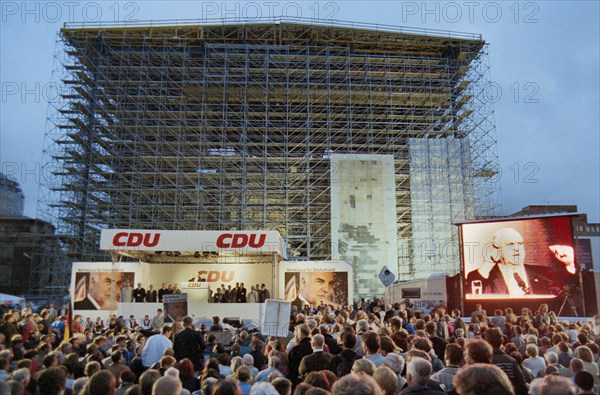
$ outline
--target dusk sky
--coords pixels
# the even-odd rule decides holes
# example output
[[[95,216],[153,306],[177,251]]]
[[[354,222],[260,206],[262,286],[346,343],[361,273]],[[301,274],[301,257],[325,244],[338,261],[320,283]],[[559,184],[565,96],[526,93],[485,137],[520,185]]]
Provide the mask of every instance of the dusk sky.
[[[496,214],[509,214],[527,205],[550,204],[576,204],[580,212],[587,213],[589,222],[600,222],[600,134],[599,117],[600,11],[598,1],[489,2],[483,1],[448,2],[400,1],[306,1],[205,2],[185,1],[155,2],[6,1],[0,2],[1,12],[0,35],[0,81],[2,86],[0,108],[0,171],[18,180],[26,196],[25,216],[36,217],[38,194],[44,137],[47,126],[48,100],[56,100],[52,74],[57,35],[64,22],[131,21],[140,20],[234,18],[250,22],[259,17],[304,17],[464,32],[480,34],[487,43],[494,91],[497,146],[501,172],[501,207]]]

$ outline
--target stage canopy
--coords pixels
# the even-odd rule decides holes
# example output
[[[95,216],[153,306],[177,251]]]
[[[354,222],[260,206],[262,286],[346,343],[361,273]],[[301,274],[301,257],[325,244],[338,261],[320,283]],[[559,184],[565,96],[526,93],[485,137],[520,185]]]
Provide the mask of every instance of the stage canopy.
[[[229,262],[244,257],[247,264],[254,259],[261,260],[266,256],[275,256],[277,260],[286,258],[286,245],[280,234],[276,231],[196,231],[174,230],[105,229],[101,231],[100,249],[110,251],[115,254],[135,258],[145,262],[154,263],[191,263],[207,261],[218,261]]]

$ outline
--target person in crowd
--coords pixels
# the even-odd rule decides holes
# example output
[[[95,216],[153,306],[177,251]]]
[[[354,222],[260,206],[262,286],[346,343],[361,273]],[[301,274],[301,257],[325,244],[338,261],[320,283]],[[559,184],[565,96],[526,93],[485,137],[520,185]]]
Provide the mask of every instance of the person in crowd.
[[[157,309],[157,314],[153,317],[152,321],[152,325],[151,327],[153,331],[160,331],[164,324],[164,320],[163,311],[161,308]]]
[[[445,354],[445,362],[446,366],[431,376],[432,379],[439,381],[447,392],[454,390],[453,378],[460,369],[460,365],[463,359],[464,349],[458,344],[451,343],[446,346],[444,356]]]
[[[593,395],[598,394],[594,390],[594,378],[592,374],[586,371],[579,371],[573,378],[574,383],[577,387],[577,393],[580,395]]]
[[[455,388],[458,394],[463,395],[479,395],[483,394],[490,395],[515,395],[512,385],[507,375],[498,367],[487,363],[477,363],[468,365],[466,368],[460,370],[454,377],[453,382]]]
[[[174,335],[173,345],[175,357],[178,361],[186,358],[193,362],[195,372],[203,369],[203,360],[201,356],[205,349],[205,345],[204,338],[201,333],[195,330],[192,317],[187,316],[183,318],[183,330]]]
[[[299,341],[289,352],[288,356],[289,368],[288,377],[295,387],[301,380],[300,379],[299,367],[303,357],[312,354],[313,350],[312,349],[309,329],[307,325],[303,324],[296,327],[296,337]]]
[[[329,353],[324,351],[323,348],[325,343],[323,335],[317,334],[312,336],[311,342],[312,354],[303,357],[298,368],[299,375],[306,377],[307,374],[314,371],[326,370],[331,370],[331,361],[334,356]]]
[[[158,362],[159,362],[165,349],[173,347],[170,338],[172,334],[172,330],[171,326],[163,326],[160,333],[152,336],[147,339],[142,352],[142,361],[144,367],[149,368]]]
[[[431,389],[427,384],[432,373],[432,365],[426,358],[412,358],[407,365],[407,374],[406,372],[407,386],[399,394],[409,394],[414,393],[418,394],[431,395],[444,394],[444,392]]]
[[[503,370],[510,380],[513,386],[514,391],[516,395],[526,395],[528,392],[526,382],[522,372],[515,360],[507,354],[501,348],[503,340],[503,334],[499,328],[491,328],[486,331],[485,337],[487,344],[492,347],[493,357],[491,363]],[[467,346],[467,351],[472,343],[471,341]],[[478,360],[477,362],[487,363],[486,361]]]
[[[375,380],[370,376],[362,374],[361,375],[355,374],[348,374],[335,382],[330,392],[334,395],[383,395],[383,392]]]
[[[381,344],[380,337],[376,332],[368,331],[361,337],[362,347],[365,355],[362,358],[367,359],[374,363],[377,368],[383,364],[384,356],[379,352]]]

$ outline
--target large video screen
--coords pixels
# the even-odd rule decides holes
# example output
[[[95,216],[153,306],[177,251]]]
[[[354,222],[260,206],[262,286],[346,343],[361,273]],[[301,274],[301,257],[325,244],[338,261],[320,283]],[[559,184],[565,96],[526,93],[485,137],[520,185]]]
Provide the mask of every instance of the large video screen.
[[[461,224],[464,291],[465,298],[469,300],[514,298],[533,299],[550,299],[562,296],[570,292],[575,283],[578,266],[575,261],[574,244],[571,226],[571,218],[566,216],[488,222],[466,223]]]

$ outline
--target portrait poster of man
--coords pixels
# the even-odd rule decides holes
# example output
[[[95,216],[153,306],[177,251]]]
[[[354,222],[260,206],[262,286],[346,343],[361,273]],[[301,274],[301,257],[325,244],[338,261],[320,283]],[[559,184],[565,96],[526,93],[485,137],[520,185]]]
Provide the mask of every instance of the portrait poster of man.
[[[314,270],[316,271],[306,270],[308,271],[285,272],[284,277],[285,287],[284,296],[284,300],[289,301],[299,309],[301,309],[306,305],[310,305],[313,309],[318,307],[322,304],[335,306],[348,304],[348,272],[322,271]]]
[[[188,309],[187,294],[170,294],[163,296],[164,310],[165,318],[165,322],[181,322],[184,317],[188,315]]]
[[[125,283],[134,284],[134,272],[123,272],[99,271],[97,272],[81,272],[75,273],[74,306],[74,310],[111,310],[113,311],[117,309],[117,303],[120,299],[121,292],[121,288]]]
[[[467,299],[512,298],[553,298],[562,296],[576,281],[577,266],[575,260],[570,218],[565,216],[495,222],[462,224],[464,276],[464,292]]]

